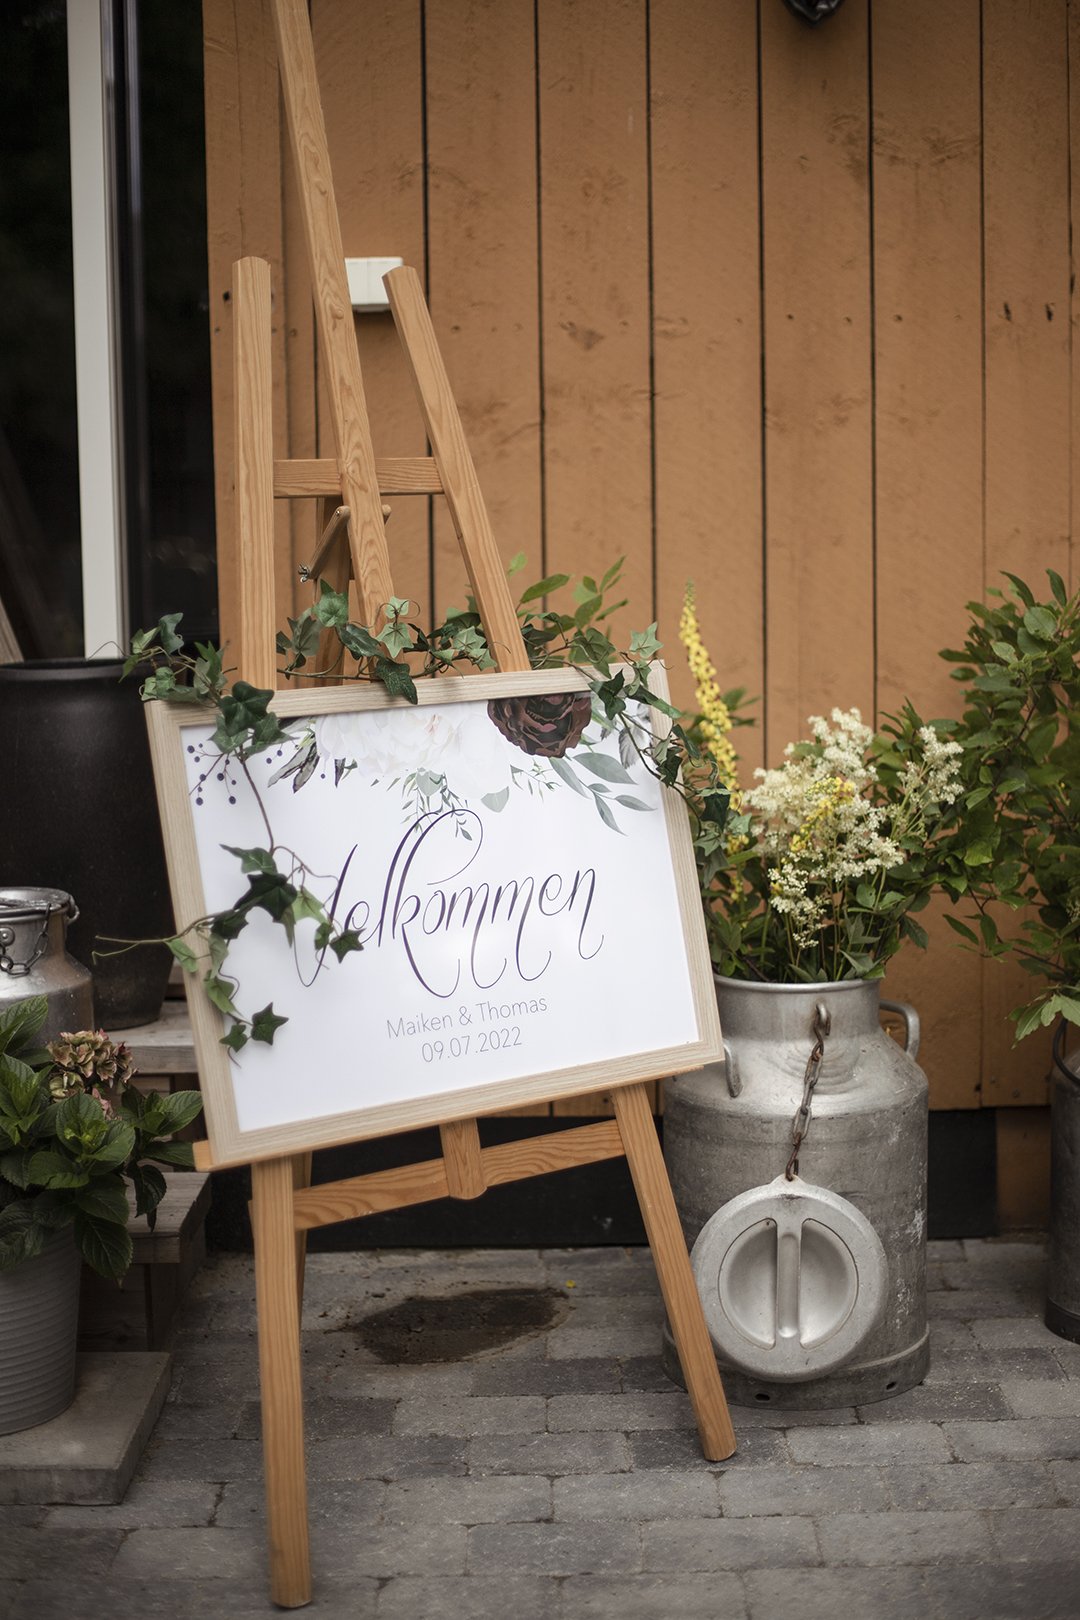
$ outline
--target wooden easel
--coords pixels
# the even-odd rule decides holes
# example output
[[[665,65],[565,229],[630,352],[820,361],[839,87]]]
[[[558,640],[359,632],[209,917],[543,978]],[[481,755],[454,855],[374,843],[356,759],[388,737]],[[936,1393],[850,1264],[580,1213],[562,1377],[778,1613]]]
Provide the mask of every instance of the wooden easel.
[[[310,568],[342,590],[353,578],[365,621],[374,623],[393,592],[383,516],[382,496],[440,493],[448,502],[490,648],[500,670],[528,670],[528,658],[473,464],[415,270],[399,269],[385,279],[432,449],[432,457],[374,461],[306,8],[302,0],[273,0],[285,101],[307,235],[322,361],[326,372],[337,455],[335,460],[274,462],[271,409],[271,302],[269,266],[254,258],[234,266],[236,469],[240,613],[239,668],[258,687],[276,686],[273,569],[273,504],[275,497],[321,497],[323,537]],[[283,1608],[304,1605],[311,1598],[300,1361],[300,1314],[306,1231],[356,1216],[446,1197],[475,1198],[491,1186],[624,1155],[631,1172],[706,1457],[717,1461],[734,1453],[735,1439],[643,1083],[614,1088],[614,1120],[482,1149],[475,1119],[440,1124],[441,1158],[311,1187],[309,1153],[254,1162],[252,1208],[272,1597]],[[196,1144],[197,1167],[215,1169],[208,1143]],[[341,503],[348,519],[329,517]]]

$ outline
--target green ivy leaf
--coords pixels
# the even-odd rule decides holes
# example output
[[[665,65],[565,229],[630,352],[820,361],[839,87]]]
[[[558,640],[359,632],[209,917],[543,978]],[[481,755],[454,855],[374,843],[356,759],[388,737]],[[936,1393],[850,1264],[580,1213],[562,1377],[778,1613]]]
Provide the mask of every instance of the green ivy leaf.
[[[205,991],[212,1004],[223,1013],[239,1019],[239,1015],[232,998],[232,993],[236,987],[234,983],[215,975],[207,975],[203,980]]]
[[[406,698],[412,705],[418,703],[418,696],[412,676],[407,665],[381,657],[376,660],[374,671],[376,678],[382,682],[390,695]]]
[[[198,970],[198,957],[192,948],[182,936],[177,936],[166,941],[168,948],[185,972],[195,974]]]
[[[165,653],[171,656],[182,651],[183,645],[183,638],[177,632],[177,628],[184,615],[180,612],[164,615],[160,620],[157,629],[157,637]]]
[[[324,578],[320,583],[320,596],[311,609],[313,619],[320,625],[340,629],[349,623],[349,602],[347,592],[336,592]]]
[[[662,649],[662,643],[657,639],[656,632],[657,626],[655,622],[645,631],[632,633],[629,650],[632,658],[639,662],[648,662],[657,657]]]
[[[348,651],[359,660],[365,658],[382,656],[384,648],[366,628],[352,624],[347,624],[338,628],[339,638]]]
[[[236,939],[247,925],[248,918],[243,910],[233,909],[216,914],[211,925],[211,940],[226,942]]]
[[[330,943],[330,948],[339,962],[343,960],[346,955],[354,951],[362,950],[363,946],[358,933],[354,930],[344,930],[334,939]]]
[[[251,1040],[272,1045],[277,1030],[287,1022],[287,1018],[274,1014],[272,1002],[260,1011],[254,1014],[251,1021]]]

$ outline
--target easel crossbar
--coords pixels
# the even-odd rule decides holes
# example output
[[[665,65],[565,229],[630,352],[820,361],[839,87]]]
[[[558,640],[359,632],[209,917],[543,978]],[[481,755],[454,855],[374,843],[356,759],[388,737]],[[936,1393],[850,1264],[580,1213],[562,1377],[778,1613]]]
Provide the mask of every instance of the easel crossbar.
[[[343,483],[340,465],[335,459],[275,459],[273,466],[273,493],[276,498],[323,497],[341,497]],[[375,474],[380,495],[400,496],[441,494],[445,492],[442,478],[433,457],[416,457],[375,458]]]
[[[410,1206],[453,1195],[448,1184],[445,1160],[440,1158],[299,1189],[293,1195],[294,1228],[303,1232],[364,1215]],[[613,1119],[479,1149],[483,1189],[608,1159],[624,1157],[625,1149],[617,1121]]]

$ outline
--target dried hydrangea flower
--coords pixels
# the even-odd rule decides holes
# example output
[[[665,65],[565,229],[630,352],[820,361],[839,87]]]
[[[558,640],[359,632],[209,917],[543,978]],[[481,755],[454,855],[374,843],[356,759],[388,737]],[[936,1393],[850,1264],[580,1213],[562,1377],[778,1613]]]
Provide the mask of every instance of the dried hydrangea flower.
[[[113,1042],[103,1030],[85,1031],[63,1033],[47,1047],[54,1064],[48,1078],[50,1094],[56,1101],[81,1093],[95,1097],[107,1114],[113,1113],[134,1073],[134,1068],[125,1044]]]

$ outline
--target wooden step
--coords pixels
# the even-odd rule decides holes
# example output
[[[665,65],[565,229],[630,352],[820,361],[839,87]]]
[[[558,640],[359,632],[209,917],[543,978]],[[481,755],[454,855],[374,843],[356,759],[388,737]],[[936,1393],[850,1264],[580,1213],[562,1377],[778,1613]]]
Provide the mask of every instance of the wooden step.
[[[178,1171],[166,1173],[167,1191],[158,1207],[156,1224],[152,1232],[145,1217],[132,1217],[129,1226],[135,1255],[130,1269],[120,1283],[109,1281],[83,1266],[80,1300],[79,1345],[80,1350],[128,1349],[155,1350],[164,1347],[180,1303],[205,1254],[205,1220],[211,1199],[208,1174]],[[129,1191],[129,1198],[134,1210],[134,1195]]]

